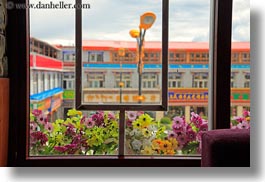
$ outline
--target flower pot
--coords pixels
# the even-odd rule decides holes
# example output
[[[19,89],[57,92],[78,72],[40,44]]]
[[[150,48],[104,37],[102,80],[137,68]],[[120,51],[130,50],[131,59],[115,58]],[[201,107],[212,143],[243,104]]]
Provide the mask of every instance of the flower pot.
[[[9,79],[7,78],[0,78],[0,167],[2,167],[7,166],[8,148],[8,136],[9,118]]]

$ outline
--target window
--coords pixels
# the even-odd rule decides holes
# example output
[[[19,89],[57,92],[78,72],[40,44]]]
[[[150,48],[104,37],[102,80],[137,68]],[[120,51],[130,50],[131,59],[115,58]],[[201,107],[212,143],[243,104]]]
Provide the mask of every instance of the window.
[[[104,86],[105,82],[105,77],[103,73],[96,73],[90,72],[92,73],[88,73],[87,76],[88,88],[102,88],[106,86]]]
[[[177,52],[173,51],[175,52],[170,53],[170,56],[169,61],[173,63],[175,62],[179,62],[182,63],[186,61],[186,53],[184,52]]]
[[[132,84],[131,77],[131,73],[121,72],[120,73],[116,72],[115,75],[115,88],[119,88],[121,87],[126,88],[130,88],[132,87],[131,82]]]
[[[231,74],[231,88],[236,88],[236,86],[235,79],[236,81],[235,77],[236,73],[234,72],[233,72]]]
[[[169,73],[168,82],[169,88],[181,88],[182,86],[182,74],[180,73]]]
[[[80,162],[82,162],[81,159]],[[69,164],[67,161],[66,164],[68,163]],[[75,163],[74,161],[73,165]],[[90,66],[92,65],[87,65]],[[22,144],[23,146],[23,141]],[[168,94],[167,92],[166,94]],[[86,160],[85,162],[87,162]],[[226,11],[226,13],[227,13],[227,12]],[[77,55],[77,57],[78,57],[78,56]],[[117,68],[116,67],[116,69],[117,69]],[[122,115],[122,114],[121,113],[121,115]],[[121,143],[122,143],[122,142],[121,141]],[[22,150],[21,149],[21,151],[22,151]],[[23,156],[22,155],[22,157],[23,157]],[[168,162],[168,161],[167,160],[167,162]],[[33,161],[33,163],[34,163],[34,162]]]
[[[245,88],[250,88],[250,73],[245,73],[244,78],[245,76],[244,87]]]
[[[193,76],[193,87],[196,88],[207,88],[208,86],[208,73],[194,73]]]
[[[103,62],[103,57],[104,53],[102,52],[88,52],[88,62]]]
[[[159,84],[158,83],[158,78],[159,80],[158,75],[157,73],[144,73],[143,76],[143,88],[157,88]]]

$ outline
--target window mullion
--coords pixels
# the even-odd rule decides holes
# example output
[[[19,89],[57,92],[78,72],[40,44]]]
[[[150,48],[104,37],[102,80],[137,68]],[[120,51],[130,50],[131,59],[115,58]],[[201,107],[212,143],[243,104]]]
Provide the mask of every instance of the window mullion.
[[[210,75],[209,94],[209,110],[210,108],[209,117],[209,121],[213,121],[209,125],[210,129],[215,129],[230,128],[230,87],[231,65],[231,39],[232,17],[232,8],[233,0],[211,0],[211,5],[210,40]]]

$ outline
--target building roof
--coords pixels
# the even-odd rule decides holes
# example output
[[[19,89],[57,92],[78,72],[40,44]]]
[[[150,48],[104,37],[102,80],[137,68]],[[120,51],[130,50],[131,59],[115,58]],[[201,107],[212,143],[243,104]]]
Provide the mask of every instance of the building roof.
[[[84,50],[111,50],[111,49],[115,50],[121,48],[129,49],[134,50],[137,46],[136,41],[121,41],[101,40],[83,40],[83,45],[82,45]],[[204,49],[206,52],[209,48],[209,43],[207,42],[169,42],[169,49],[172,50],[194,51],[203,51]],[[250,42],[233,42],[232,44],[232,48],[233,50],[244,51],[249,51],[250,49]],[[145,49],[154,50],[161,50],[162,47],[162,43],[158,41],[147,41],[143,44]]]

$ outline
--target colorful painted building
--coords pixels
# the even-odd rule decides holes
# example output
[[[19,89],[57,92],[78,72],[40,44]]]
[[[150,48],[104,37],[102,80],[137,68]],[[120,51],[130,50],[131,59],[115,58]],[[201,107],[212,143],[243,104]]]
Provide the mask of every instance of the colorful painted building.
[[[41,110],[50,116],[50,120],[54,120],[63,116],[62,114],[61,107],[63,100],[62,77],[63,63],[60,57],[61,50],[56,47],[32,37],[30,43],[31,48],[30,57],[30,109],[37,109]]]
[[[83,41],[82,60],[82,83],[83,87],[82,94],[83,102],[88,103],[116,103],[120,102],[127,103],[132,103],[137,102],[138,87],[137,56],[136,42],[91,40],[87,41]],[[189,118],[190,112],[194,111],[206,116],[208,115],[208,92],[209,46],[207,42],[169,42],[169,64],[168,87],[169,108],[167,113],[157,112],[157,117],[161,117],[165,114],[171,115],[184,115]],[[232,42],[231,65],[231,115],[241,115],[242,111],[250,108],[250,42]],[[145,42],[144,47],[144,56],[143,54],[144,66],[142,81],[143,95],[144,97],[142,102],[147,103],[161,102],[161,66],[162,59],[161,50],[161,42]],[[64,58],[64,75],[67,75],[63,82],[68,82],[69,76],[74,82],[74,73],[75,59],[74,53],[75,47],[61,47]],[[74,94],[74,90],[70,87],[66,87],[65,97],[69,102]],[[118,55],[121,49],[125,52],[123,57]],[[71,105],[67,104],[68,109]]]

